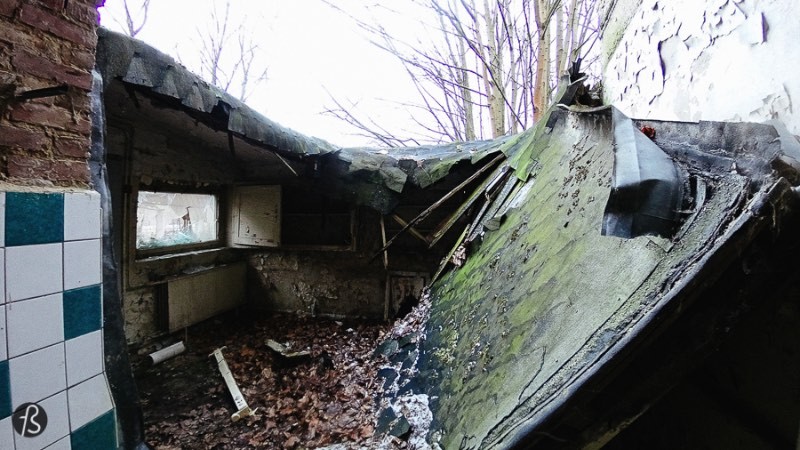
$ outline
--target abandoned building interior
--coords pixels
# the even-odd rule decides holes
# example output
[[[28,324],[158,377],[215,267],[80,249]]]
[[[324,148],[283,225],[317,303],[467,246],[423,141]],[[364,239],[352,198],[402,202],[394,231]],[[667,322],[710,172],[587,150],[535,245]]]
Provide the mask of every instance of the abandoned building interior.
[[[705,115],[703,105],[673,105],[668,99],[690,68],[667,58],[639,68],[633,80],[621,66],[627,54],[647,54],[637,43],[637,29],[657,30],[665,42],[687,31],[670,28],[677,12],[651,1],[601,2],[608,11],[604,40],[607,104],[587,109],[574,100],[580,80],[572,78],[534,128],[494,140],[396,149],[346,148],[284,128],[185,69],[171,57],[142,42],[97,26],[97,0],[0,2],[0,141],[2,181],[0,220],[0,448],[148,448],[132,364],[196,326],[231,311],[297,315],[311,319],[393,321],[423,303],[426,319],[421,329],[395,339],[380,375],[382,413],[398,424],[404,402],[424,400],[430,421],[416,432],[428,448],[795,448],[799,445],[800,383],[797,235],[800,182],[800,143],[791,105],[785,114],[776,112],[799,86],[795,80],[781,84],[785,97],[767,97],[753,85],[764,109]],[[696,57],[711,68],[714,48],[745,44],[755,60],[787,49],[781,34],[789,2],[778,0],[756,7],[751,0],[729,0],[696,7],[706,18],[735,7],[744,17],[728,14],[697,35],[710,36]],[[31,404],[47,413],[47,426],[30,437],[16,429],[14,419]],[[648,75],[659,70],[662,84],[654,94],[636,77]]]

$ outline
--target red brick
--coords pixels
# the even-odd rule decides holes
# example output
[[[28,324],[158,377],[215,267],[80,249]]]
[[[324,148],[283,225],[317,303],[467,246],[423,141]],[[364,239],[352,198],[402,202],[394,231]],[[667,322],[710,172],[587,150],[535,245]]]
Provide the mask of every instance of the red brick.
[[[34,37],[32,33],[25,31],[19,27],[12,26],[5,22],[1,28],[0,26],[0,41],[16,44],[24,43],[28,46],[33,46]]]
[[[11,49],[7,55],[13,55],[14,51],[18,51],[25,49],[32,54],[55,61],[61,61],[61,56],[62,48],[77,45],[63,39],[56,41],[56,37],[46,36],[42,33],[21,25],[19,26],[0,27],[0,44],[10,43]],[[7,62],[10,63],[11,56],[8,56]]]
[[[46,169],[42,167],[50,161],[38,159],[27,154],[12,154],[7,157],[7,164],[8,176],[12,177],[25,179],[46,178]]]
[[[81,139],[72,138],[72,137],[57,136],[55,139],[55,145],[54,149],[56,153],[62,156],[79,159],[87,159],[90,148],[90,141],[88,137]]]
[[[7,17],[11,17],[14,13],[19,4],[19,0],[0,0],[0,14]]]
[[[51,161],[51,174],[50,179],[57,182],[76,182],[84,184],[90,184],[90,174],[88,164],[86,161],[68,161]]]
[[[63,10],[64,8],[64,0],[39,0],[40,4],[41,4],[46,7],[59,12]]]
[[[94,67],[95,61],[95,57],[94,52],[85,51],[76,49],[65,49],[62,58],[62,63],[76,67],[85,68],[90,68]]]
[[[51,60],[34,55],[24,50],[16,49],[13,59],[13,63],[17,69],[38,77],[47,79],[51,79],[71,85],[87,91],[91,90],[92,78],[88,68],[83,71],[69,67]]]
[[[0,146],[14,147],[18,147],[29,150],[42,150],[50,142],[49,138],[40,130],[32,130],[24,128],[13,127],[5,125],[0,125]]]
[[[73,114],[73,111],[56,106],[28,102],[15,105],[11,111],[11,116],[12,121],[24,122],[30,124],[47,126],[75,132],[84,135],[89,135],[91,128],[91,123],[85,118],[78,113]]]
[[[52,103],[63,108],[82,112],[87,121],[89,119],[89,115],[91,111],[91,99],[88,93],[81,92],[77,93],[74,92],[69,95],[52,97],[53,102]],[[40,100],[46,100],[40,98],[37,102]]]
[[[8,177],[21,180],[49,180],[61,184],[89,184],[89,171],[87,161],[57,160],[53,160],[36,158],[26,154],[13,154],[8,156],[7,161],[7,165]]]
[[[99,23],[99,17],[97,8],[103,5],[94,6],[92,2],[86,3],[80,2],[73,0],[68,3],[66,11],[67,16],[80,23],[88,25],[95,26]]]
[[[92,26],[85,28],[78,26],[36,6],[29,4],[24,4],[20,11],[20,20],[25,23],[46,32],[50,33],[91,49],[94,49],[96,45],[96,34]]]

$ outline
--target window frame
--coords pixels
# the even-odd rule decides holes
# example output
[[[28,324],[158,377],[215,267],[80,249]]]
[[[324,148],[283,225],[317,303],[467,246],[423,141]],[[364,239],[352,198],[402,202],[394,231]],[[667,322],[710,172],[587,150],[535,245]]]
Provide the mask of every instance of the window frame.
[[[358,207],[342,200],[331,198],[316,190],[305,187],[297,186],[284,186],[284,191],[291,189],[301,192],[303,196],[316,196],[321,198],[325,198],[329,201],[343,202],[346,206],[344,211],[333,213],[328,213],[344,217],[348,215],[349,223],[349,244],[320,244],[298,243],[286,239],[284,232],[288,225],[286,219],[291,217],[306,216],[324,216],[324,213],[309,213],[292,211],[292,208],[287,206],[286,202],[291,200],[282,194],[281,199],[281,244],[279,248],[296,251],[356,251],[357,247],[358,213]]]
[[[194,187],[183,184],[155,183],[145,185],[140,183],[130,194],[130,199],[132,215],[129,224],[130,235],[129,244],[135,260],[144,260],[149,258],[177,255],[204,250],[220,249],[226,247],[226,200],[224,188],[215,186],[203,187]],[[213,195],[217,202],[217,228],[216,239],[209,241],[187,244],[180,244],[154,248],[142,249],[137,248],[137,226],[139,218],[139,204],[138,200],[140,191],[164,193]]]

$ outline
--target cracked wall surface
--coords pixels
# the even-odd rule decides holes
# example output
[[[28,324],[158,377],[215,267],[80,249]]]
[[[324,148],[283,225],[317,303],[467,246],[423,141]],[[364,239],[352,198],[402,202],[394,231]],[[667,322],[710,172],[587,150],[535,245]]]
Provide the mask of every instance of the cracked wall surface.
[[[632,117],[665,120],[694,121],[701,120],[758,122],[773,119],[781,119],[792,133],[800,135],[800,120],[792,99],[800,98],[800,80],[792,76],[800,65],[800,47],[794,44],[800,12],[800,3],[790,0],[718,0],[703,2],[691,0],[660,1],[643,0],[634,14],[605,66],[604,75],[605,99]],[[613,41],[615,32],[607,28],[603,38]],[[620,10],[610,16],[630,14]]]

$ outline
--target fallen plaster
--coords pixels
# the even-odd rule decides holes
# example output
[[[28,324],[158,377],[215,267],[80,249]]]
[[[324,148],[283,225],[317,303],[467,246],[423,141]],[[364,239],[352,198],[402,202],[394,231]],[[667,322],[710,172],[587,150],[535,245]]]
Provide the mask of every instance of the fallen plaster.
[[[418,375],[419,349],[424,338],[423,328],[427,322],[430,314],[431,297],[425,292],[418,305],[405,317],[396,321],[384,340],[376,349],[375,353],[382,355],[386,358],[378,373],[379,379],[383,384],[379,401],[381,406],[375,435],[382,436],[378,448],[390,449],[393,438],[402,434],[410,449],[422,450],[440,450],[436,436],[430,436],[433,417],[430,407],[430,399],[427,394],[419,392],[419,384],[412,381]]]

